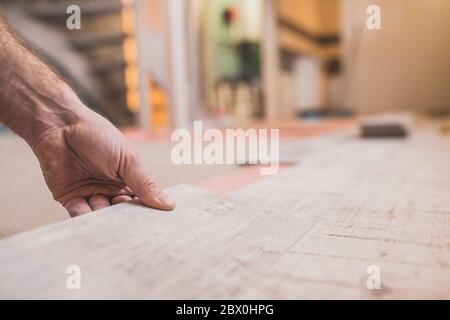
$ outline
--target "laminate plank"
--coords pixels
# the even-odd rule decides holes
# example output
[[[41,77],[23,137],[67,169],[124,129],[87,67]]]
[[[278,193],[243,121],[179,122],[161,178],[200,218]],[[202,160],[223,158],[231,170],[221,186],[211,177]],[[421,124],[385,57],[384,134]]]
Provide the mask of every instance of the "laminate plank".
[[[407,140],[385,140],[367,141],[348,136],[299,162],[297,166],[284,170],[277,176],[262,179],[227,197],[215,195],[205,190],[183,184],[167,191],[177,200],[178,206],[173,213],[161,212],[131,202],[0,241],[0,298],[60,298],[65,299],[92,298],[224,299],[258,298],[271,299],[321,298],[376,299],[405,298],[450,298],[450,152],[450,139],[425,128]],[[81,290],[69,290],[66,286],[68,265],[79,265],[82,273]],[[366,283],[368,277],[367,268],[376,264],[381,270],[381,290],[368,290]]]

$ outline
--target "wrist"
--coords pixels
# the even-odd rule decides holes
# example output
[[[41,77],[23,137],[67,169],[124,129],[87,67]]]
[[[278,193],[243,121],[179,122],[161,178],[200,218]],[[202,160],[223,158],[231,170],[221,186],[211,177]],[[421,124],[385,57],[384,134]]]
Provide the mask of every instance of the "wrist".
[[[0,121],[24,139],[31,147],[48,132],[77,124],[91,112],[79,99],[70,87],[42,61],[25,47],[23,43],[17,40],[4,22],[0,18]]]
[[[68,85],[61,83],[59,87],[56,87],[53,93],[44,96],[39,94],[35,97],[28,100],[32,100],[32,105],[27,108],[27,114],[21,115],[17,124],[13,130],[17,132],[32,148],[47,135],[56,130],[61,130],[77,124],[84,121],[88,118],[88,114],[92,111],[84,105]]]

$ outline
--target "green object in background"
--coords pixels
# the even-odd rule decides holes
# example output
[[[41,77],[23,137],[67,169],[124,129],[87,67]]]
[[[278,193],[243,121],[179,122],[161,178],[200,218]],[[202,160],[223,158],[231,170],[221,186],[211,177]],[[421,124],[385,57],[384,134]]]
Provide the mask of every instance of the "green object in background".
[[[225,79],[241,79],[245,80],[252,79],[259,77],[261,73],[260,59],[260,44],[257,36],[249,33],[248,16],[256,12],[262,12],[262,2],[253,0],[252,4],[237,0],[215,0],[207,2],[207,40],[210,59],[207,67],[212,83],[216,83]],[[224,19],[225,16],[229,16],[233,19]],[[257,22],[262,26],[262,21]],[[251,19],[256,21],[259,19]]]
[[[248,81],[259,78],[261,75],[261,56],[260,47],[259,43],[253,42],[243,41],[237,45],[237,49],[239,57],[240,63],[240,73],[239,77],[241,80]]]

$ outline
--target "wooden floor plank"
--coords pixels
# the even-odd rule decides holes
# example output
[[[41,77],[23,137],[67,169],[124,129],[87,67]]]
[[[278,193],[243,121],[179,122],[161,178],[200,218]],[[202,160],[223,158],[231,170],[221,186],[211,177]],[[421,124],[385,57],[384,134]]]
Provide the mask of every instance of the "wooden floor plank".
[[[170,298],[174,299],[311,298],[387,299],[392,298],[450,298],[450,161],[450,139],[442,137],[431,131],[423,130],[408,140],[377,140],[365,141],[351,137],[301,160],[296,167],[287,169],[277,176],[262,179],[227,197],[219,196],[195,187],[183,185],[168,191],[179,203],[174,213],[161,212],[130,203],[121,205],[87,216],[64,222],[0,241],[0,298]],[[66,267],[79,264],[82,272],[82,289],[72,291],[66,288]],[[367,266],[378,265],[381,271],[382,290],[367,290]]]

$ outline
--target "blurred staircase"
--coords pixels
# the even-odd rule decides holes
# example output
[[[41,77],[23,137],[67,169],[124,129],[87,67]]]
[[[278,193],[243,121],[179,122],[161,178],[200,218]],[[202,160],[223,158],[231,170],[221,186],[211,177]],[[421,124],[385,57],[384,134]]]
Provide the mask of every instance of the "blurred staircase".
[[[81,0],[77,1],[55,0],[21,0],[8,2],[7,15],[19,12],[29,15],[32,19],[23,19],[22,23],[16,19],[9,19],[22,37],[29,42],[31,47],[44,56],[73,86],[88,105],[111,120],[117,125],[131,125],[133,121],[133,114],[127,106],[127,86],[125,78],[125,71],[127,64],[124,54],[124,41],[132,35],[123,31],[122,14],[124,3],[119,0]],[[69,16],[66,11],[69,5],[78,5],[81,9],[81,30],[69,30],[66,26],[66,20]],[[23,26],[30,23],[34,19],[36,27],[30,25],[28,29]],[[46,40],[48,41],[48,45],[41,44]],[[38,33],[39,26],[43,31]],[[62,45],[57,45],[58,40]],[[52,36],[52,39],[44,39]]]

